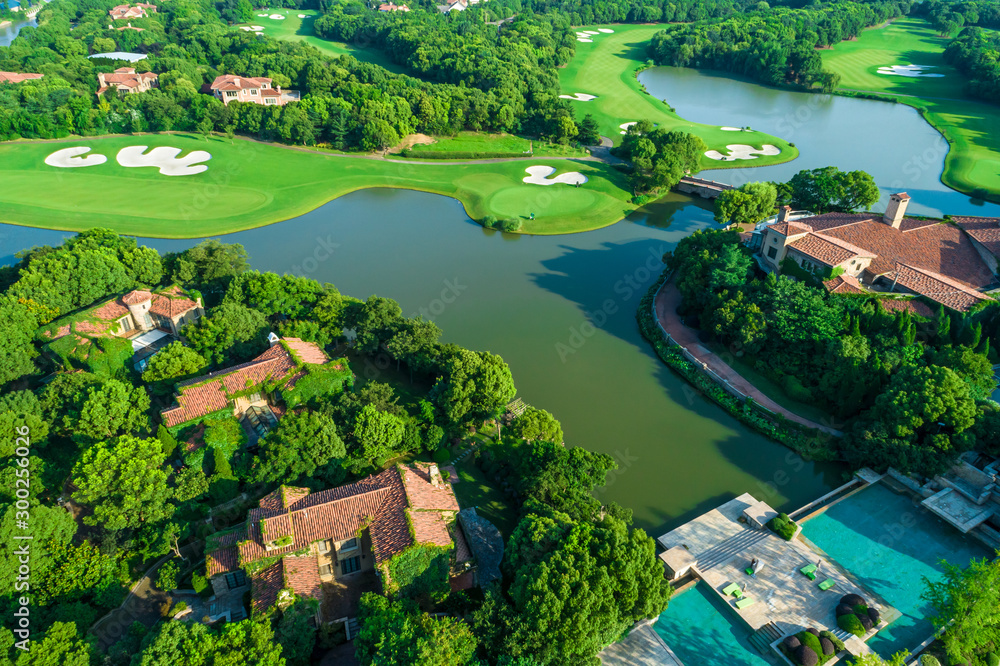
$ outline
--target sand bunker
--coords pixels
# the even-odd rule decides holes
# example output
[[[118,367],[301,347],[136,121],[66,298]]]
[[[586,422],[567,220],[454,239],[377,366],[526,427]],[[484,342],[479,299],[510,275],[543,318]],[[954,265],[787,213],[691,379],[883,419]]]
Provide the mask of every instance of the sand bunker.
[[[574,185],[586,183],[589,178],[578,172],[570,172],[562,174],[550,179],[547,177],[556,172],[556,168],[545,166],[533,166],[525,169],[529,176],[523,178],[523,182],[531,184],[545,185],[546,186],[561,183]]]
[[[282,15],[274,14],[273,14],[268,17],[269,18],[273,20],[284,20],[286,17]]]
[[[742,128],[725,126],[723,126],[719,128],[724,131],[743,131]]]
[[[614,30],[606,28],[600,28],[597,30],[601,33],[609,34],[614,32]]]
[[[577,38],[577,41],[580,42],[588,43],[592,43],[593,41],[592,39],[584,38]]]
[[[266,17],[269,15],[265,13],[261,13],[256,15],[258,17]]]
[[[56,151],[45,158],[44,163],[50,166],[64,168],[71,168],[93,166],[104,164],[107,160],[106,156],[97,154],[84,157],[80,156],[92,151],[90,147],[73,147]]]
[[[588,30],[586,31],[581,31],[584,32],[585,34],[592,35],[597,35],[601,34],[597,31],[592,31]]]
[[[158,167],[161,175],[174,176],[192,175],[204,172],[208,169],[207,165],[198,163],[209,161],[212,157],[210,153],[203,151],[192,151],[183,157],[179,157],[181,149],[170,147],[157,147],[146,153],[148,146],[131,146],[122,149],[117,155],[117,162],[124,167]]]
[[[916,78],[940,78],[945,75],[938,73],[925,72],[924,70],[934,69],[936,66],[911,65],[903,65],[883,66],[878,68],[877,73],[885,75],[892,75]]]
[[[705,156],[711,159],[723,161],[744,160],[756,159],[758,155],[772,156],[780,154],[780,149],[770,144],[764,144],[760,150],[752,146],[743,144],[731,144],[726,146],[729,154],[725,155],[715,150],[706,151]]]
[[[245,26],[240,28],[241,30],[249,32],[252,31],[257,32],[257,34],[262,34],[258,31],[263,31],[265,28],[262,26]]]
[[[631,126],[637,124],[637,120],[636,122],[629,122],[621,124],[619,126],[623,135],[627,133],[627,129]]]
[[[597,96],[583,93],[575,93],[572,95],[560,95],[559,97],[563,99],[567,99],[577,101],[585,101],[583,102],[592,101]]]

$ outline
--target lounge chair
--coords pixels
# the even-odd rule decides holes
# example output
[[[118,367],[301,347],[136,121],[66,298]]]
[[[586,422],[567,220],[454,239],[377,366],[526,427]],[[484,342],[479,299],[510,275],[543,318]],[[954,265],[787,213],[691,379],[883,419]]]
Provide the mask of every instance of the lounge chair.
[[[819,589],[824,591],[828,590],[833,587],[836,583],[835,579],[828,579],[818,584]]]
[[[801,573],[811,580],[815,580],[816,576],[817,564],[813,563],[800,569]]]
[[[738,609],[743,609],[751,605],[756,602],[754,600],[748,597],[744,597],[735,601],[735,607]]]
[[[734,594],[738,594],[740,590],[740,586],[735,583],[731,583],[722,589],[722,593],[727,596]]]

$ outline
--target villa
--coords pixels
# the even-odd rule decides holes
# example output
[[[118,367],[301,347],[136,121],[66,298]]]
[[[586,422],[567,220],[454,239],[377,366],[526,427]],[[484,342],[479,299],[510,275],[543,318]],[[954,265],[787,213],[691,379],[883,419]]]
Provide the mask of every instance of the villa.
[[[131,19],[146,18],[149,13],[157,13],[157,6],[145,3],[138,3],[134,6],[127,5],[120,5],[113,8],[108,12],[112,20]]]
[[[115,88],[120,92],[124,92],[132,94],[145,92],[158,85],[158,74],[151,72],[137,73],[133,67],[123,67],[117,69],[112,73],[99,73],[98,77],[100,86],[96,94],[100,96],[110,88]]]
[[[470,2],[469,0],[450,0],[445,4],[441,5],[437,5],[438,10],[443,13],[447,13],[453,11],[463,11],[469,8]]]
[[[208,89],[210,93],[227,105],[231,102],[246,102],[264,105],[284,105],[290,101],[298,100],[298,91],[288,91],[282,93],[280,86],[272,86],[272,79],[264,77],[244,77],[232,75],[221,75],[215,79]]]
[[[458,518],[460,508],[449,480],[444,479],[436,464],[419,462],[390,468],[350,484],[317,492],[304,488],[283,486],[261,499],[257,508],[250,509],[245,525],[212,538],[206,556],[206,571],[218,599],[246,585],[249,572],[253,611],[262,612],[292,599],[292,595],[316,598],[322,603],[319,613],[323,621],[337,621],[339,613],[350,613],[358,600],[335,597],[359,596],[363,589],[371,589],[374,576],[381,580],[382,586],[391,585],[390,560],[416,545],[430,545],[451,549],[449,581],[454,590],[473,587],[472,564],[473,556]]]
[[[891,195],[886,212],[880,217],[870,213],[829,213],[792,219],[790,206],[782,207],[776,221],[750,237],[761,267],[769,272],[806,271],[825,279],[824,286],[833,293],[899,292],[917,294],[933,302],[964,313],[979,303],[991,300],[984,292],[1000,286],[997,277],[997,258],[1000,254],[1000,220],[991,218],[955,218],[953,224],[904,217],[910,198],[905,192]]]
[[[30,73],[20,73],[0,71],[0,84],[7,83],[13,84],[22,82],[26,80],[35,80],[43,78],[44,74]]]
[[[391,3],[384,3],[379,5],[378,11],[383,12],[396,11],[409,12],[410,10],[407,5],[403,4],[402,5],[398,5]]]

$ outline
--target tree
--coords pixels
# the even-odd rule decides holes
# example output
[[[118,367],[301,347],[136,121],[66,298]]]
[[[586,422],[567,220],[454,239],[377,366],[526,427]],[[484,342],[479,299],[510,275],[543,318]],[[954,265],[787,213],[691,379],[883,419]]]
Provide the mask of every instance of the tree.
[[[177,578],[179,574],[179,567],[173,558],[161,566],[157,573],[156,585],[160,589],[166,592],[170,592],[177,588]]]
[[[94,515],[83,519],[88,524],[101,525],[110,530],[135,528],[164,521],[172,515],[174,508],[169,502],[172,494],[167,485],[167,474],[162,467],[165,460],[160,443],[157,439],[143,439],[126,435],[112,442],[99,442],[87,449],[73,469],[73,479],[78,488],[74,496],[75,500],[93,507]]]
[[[730,223],[752,225],[768,217],[774,210],[777,198],[777,189],[773,183],[761,182],[751,182],[743,185],[737,189],[724,190],[714,202],[715,210],[715,220],[721,224]]]
[[[214,239],[204,241],[189,249],[177,254],[168,254],[164,256],[163,263],[172,281],[185,285],[219,293],[224,291],[230,279],[248,269],[247,252],[241,244],[224,244]]]
[[[143,388],[131,386],[123,382],[111,379],[99,387],[91,387],[82,406],[74,437],[80,442],[90,442],[113,437],[121,433],[131,433],[144,432],[149,429],[148,411],[150,407],[150,398]]]
[[[579,131],[577,138],[581,144],[589,146],[595,146],[599,144],[601,139],[598,123],[594,118],[592,114],[586,114],[579,125]]]
[[[997,381],[991,364],[986,355],[973,351],[970,347],[947,347],[935,353],[930,354],[931,362],[936,365],[949,368],[955,372],[969,386],[970,396],[977,401],[988,399],[997,387]]]
[[[266,319],[261,312],[236,303],[227,302],[213,308],[209,314],[186,328],[185,333],[192,348],[205,357],[218,364],[249,358],[262,349],[267,331]]]
[[[1000,646],[1000,562],[971,559],[967,569],[942,561],[943,576],[936,583],[924,577],[926,590],[922,597],[932,606],[933,614],[930,619],[936,628],[945,629],[943,639],[950,663],[980,662],[988,652],[996,652]]]
[[[905,666],[908,652],[904,651],[900,651],[892,655],[888,660],[884,659],[876,653],[872,653],[853,657],[851,661],[851,666]]]
[[[458,618],[448,617],[435,618],[425,613],[420,613],[415,603],[409,600],[392,601],[379,594],[368,592],[361,597],[359,613],[360,633],[355,641],[356,655],[362,666],[410,666],[416,664],[423,666],[465,666],[473,658],[476,648],[476,640],[468,626]]]
[[[510,369],[501,357],[487,352],[475,352],[458,349],[443,364],[444,373],[436,382],[430,393],[431,399],[449,421],[456,424],[477,418],[487,418],[498,416],[500,412],[513,398],[516,393]]]
[[[147,635],[142,642],[142,652],[132,657],[131,666],[174,666],[181,663],[189,666],[285,666],[285,659],[281,657],[281,645],[277,643],[269,619],[261,617],[225,624],[220,631],[211,630],[201,623],[167,622],[158,624],[155,630]]]
[[[178,502],[185,502],[198,499],[209,491],[209,487],[208,480],[203,470],[199,467],[192,466],[185,468],[176,475],[175,483],[176,481],[175,497]]]
[[[33,641],[30,650],[19,654],[16,662],[17,666],[90,666],[93,657],[96,661],[97,655],[94,644],[78,633],[77,625],[73,622],[55,622],[45,633],[41,640]]]
[[[276,638],[282,649],[282,655],[289,666],[304,666],[310,663],[310,658],[316,644],[317,636],[317,630],[315,620],[318,602],[313,599],[298,599],[291,605],[283,609],[276,631]]]
[[[867,173],[860,171],[843,172],[835,167],[822,168],[801,171],[791,178],[787,188],[782,188],[790,197],[789,203],[794,207],[809,210],[816,213],[835,211],[851,212],[859,208],[866,208],[878,201],[879,191],[872,177]]]
[[[391,456],[403,439],[405,426],[402,418],[381,410],[370,404],[362,408],[355,422],[354,435],[361,447],[361,454],[366,461],[375,465],[379,465]]]
[[[170,384],[176,381],[196,376],[206,368],[208,361],[200,354],[179,341],[175,341],[163,348],[149,359],[148,365],[142,376],[143,381],[147,383],[160,383],[156,392],[167,396],[171,390]]]
[[[318,468],[340,460],[345,456],[345,445],[339,436],[333,418],[314,410],[288,414],[280,421],[278,426],[260,441],[257,463],[254,474],[257,479],[263,481],[290,481],[302,476],[312,476]]]
[[[511,430],[515,436],[529,441],[539,439],[556,443],[560,443],[564,440],[560,422],[549,412],[529,406],[512,424]]]
[[[400,320],[402,311],[398,303],[394,300],[371,295],[359,309],[352,322],[357,334],[356,343],[361,352],[372,353],[378,351],[381,345],[393,335]]]

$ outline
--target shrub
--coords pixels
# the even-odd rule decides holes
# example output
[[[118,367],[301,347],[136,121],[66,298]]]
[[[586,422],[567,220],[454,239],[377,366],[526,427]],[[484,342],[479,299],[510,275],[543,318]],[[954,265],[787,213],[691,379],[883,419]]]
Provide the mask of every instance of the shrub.
[[[196,574],[195,573],[192,577],[192,587],[200,596],[205,597],[211,596],[211,586],[207,577]]]
[[[447,463],[450,459],[450,452],[446,448],[442,448],[435,451],[432,457],[435,463]]]
[[[179,571],[177,563],[172,559],[161,566],[157,574],[156,585],[163,591],[169,592],[177,588],[177,578]]]
[[[858,617],[853,614],[839,616],[837,620],[840,628],[859,637],[863,636],[866,633],[864,627]]]
[[[873,623],[874,625],[878,625],[880,622],[880,615],[878,610],[871,607],[867,609],[867,614],[869,618]]]
[[[172,618],[182,611],[186,610],[187,606],[186,602],[180,601],[169,611],[168,616]]]
[[[986,658],[986,666],[1000,666],[1000,656],[996,655],[997,654],[990,652],[992,653],[987,653]]]
[[[851,606],[841,603],[836,608],[835,612],[835,616],[840,617],[838,616],[844,615],[853,614],[854,610]]]
[[[794,652],[795,661],[803,666],[817,666],[819,662],[819,655],[807,646],[802,644]]]
[[[919,662],[920,666],[941,666],[941,665],[938,659],[932,655],[928,654],[924,654],[920,656]]]
[[[784,639],[783,644],[791,653],[796,649],[802,644],[798,637],[794,635],[790,635]]]
[[[824,638],[828,640],[832,643],[837,653],[845,649],[844,643],[835,635],[829,631],[822,631],[820,634],[821,639]]]
[[[517,218],[505,218],[501,223],[501,227],[504,232],[512,233],[516,232],[520,229],[522,225],[522,221]]]
[[[813,651],[816,655],[823,654],[823,652],[820,641],[817,635],[813,634],[810,629],[799,633],[798,636],[803,645]]]
[[[820,636],[819,641],[824,655],[832,655],[836,653],[836,649],[833,643],[828,638]]]
[[[768,521],[768,527],[777,534],[787,541],[792,539],[796,531],[797,527],[796,523],[792,520],[785,513],[781,513]]]
[[[157,437],[161,444],[162,450],[167,459],[170,460],[178,444],[176,439],[164,425],[160,424],[157,430]]]
[[[491,215],[488,215],[480,219],[480,224],[485,228],[495,228],[498,221],[496,217]]]
[[[871,620],[866,614],[862,614],[857,616],[861,624],[864,628],[866,632],[870,631],[874,628],[874,624]]]
[[[840,604],[846,605],[852,608],[852,609],[856,606],[865,604],[864,598],[856,594],[847,594],[840,600]]]

